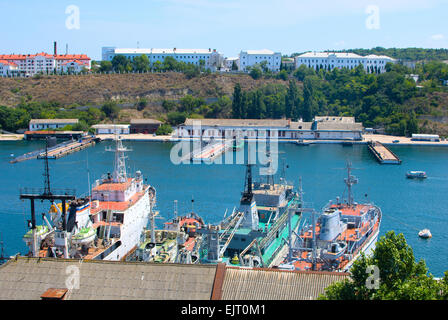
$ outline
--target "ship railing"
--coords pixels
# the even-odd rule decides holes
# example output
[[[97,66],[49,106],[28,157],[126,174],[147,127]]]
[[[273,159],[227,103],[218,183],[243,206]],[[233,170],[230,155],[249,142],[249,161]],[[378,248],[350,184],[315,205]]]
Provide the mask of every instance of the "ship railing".
[[[268,267],[276,257],[281,250],[283,249],[285,244],[287,244],[286,240],[283,237],[280,244],[277,248],[272,254],[265,262],[265,263]]]
[[[51,190],[50,191],[52,195],[73,195],[77,194],[75,189],[61,188],[51,188]],[[45,194],[46,189],[42,188],[32,188],[26,187],[20,189],[20,193],[23,194]]]

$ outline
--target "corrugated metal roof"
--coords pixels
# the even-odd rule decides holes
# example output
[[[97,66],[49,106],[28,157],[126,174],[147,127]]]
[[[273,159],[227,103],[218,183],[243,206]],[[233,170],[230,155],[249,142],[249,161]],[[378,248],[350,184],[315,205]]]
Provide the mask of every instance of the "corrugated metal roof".
[[[362,123],[358,123],[340,122],[318,122],[317,125],[317,130],[338,131],[362,131],[363,129]]]
[[[78,123],[78,119],[31,119],[30,122],[30,124],[63,124],[68,123],[66,124]]]
[[[348,277],[348,273],[312,272],[288,271],[272,269],[257,269],[227,268],[223,285],[222,300],[312,300],[318,298],[319,295],[324,293],[325,289],[334,282],[343,280]]]
[[[184,124],[188,126],[192,126],[194,121],[199,121],[202,126],[218,126],[239,127],[287,127],[289,124],[289,120],[281,119],[193,119],[187,118]]]
[[[52,259],[20,258],[11,260],[0,268],[0,299],[20,299],[31,300],[40,299],[41,295],[50,288],[67,288],[67,280],[71,274],[68,266],[75,266],[79,268],[79,289],[68,290],[67,299],[78,300],[126,299],[177,300],[203,300],[210,299],[217,265],[204,265],[156,264],[121,262],[97,261],[87,261]]]
[[[130,123],[133,124],[162,124],[162,122],[158,120],[152,119],[131,119]]]

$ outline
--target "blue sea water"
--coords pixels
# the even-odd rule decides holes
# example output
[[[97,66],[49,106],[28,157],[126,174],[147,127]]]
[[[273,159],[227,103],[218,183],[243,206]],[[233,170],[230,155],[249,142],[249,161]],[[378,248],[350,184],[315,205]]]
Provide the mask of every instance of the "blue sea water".
[[[359,178],[359,182],[354,188],[355,200],[369,199],[381,207],[383,212],[381,236],[390,230],[404,234],[417,259],[424,259],[432,274],[441,277],[448,267],[448,148],[439,147],[393,146],[392,150],[404,161],[401,165],[379,165],[363,144],[350,147],[339,145],[322,145],[300,146],[286,143],[279,146],[279,157],[287,164],[286,179],[297,184],[301,176],[305,201],[316,209],[320,209],[331,199],[343,195],[345,188],[343,180],[346,174],[344,168],[348,159],[356,169],[352,172]],[[173,217],[173,201],[178,200],[178,210],[181,215],[191,210],[191,199],[194,198],[194,210],[202,216],[207,223],[216,223],[222,219],[226,209],[230,211],[237,205],[244,185],[245,166],[239,165],[198,164],[174,165],[170,160],[171,143],[140,142],[123,142],[133,151],[128,154],[128,171],[133,172],[139,170],[157,190],[157,208],[164,219],[158,219],[158,225]],[[6,255],[27,252],[21,236],[27,231],[27,221],[29,217],[29,202],[22,202],[19,198],[19,188],[24,187],[43,187],[43,160],[32,160],[14,164],[9,163],[13,154],[17,156],[42,147],[42,142],[0,142],[0,237],[4,240]],[[112,142],[104,142],[95,146],[57,160],[50,160],[51,183],[53,188],[75,188],[78,196],[88,193],[88,171],[91,184],[103,174],[113,171],[113,154],[104,150]],[[422,181],[406,179],[404,174],[409,170],[426,170],[429,179]],[[423,240],[417,236],[418,230],[429,227],[433,235],[433,239]],[[49,204],[44,202],[37,205],[37,213],[47,212]]]

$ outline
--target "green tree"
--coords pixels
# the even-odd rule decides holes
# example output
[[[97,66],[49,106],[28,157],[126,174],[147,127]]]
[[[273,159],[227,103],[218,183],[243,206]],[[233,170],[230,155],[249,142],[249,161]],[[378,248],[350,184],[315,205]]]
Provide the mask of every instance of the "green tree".
[[[169,124],[163,124],[155,131],[156,135],[170,135],[172,133],[173,129]]]
[[[305,78],[303,92],[303,100],[304,98],[303,106],[303,110],[301,114],[303,121],[308,122],[312,121],[314,115],[318,108],[318,105],[316,100],[314,87],[315,87],[316,76],[310,76]]]
[[[127,72],[131,70],[132,70],[132,66],[130,60],[125,57],[126,56],[121,55],[117,55],[113,58],[111,63],[114,71],[124,73],[122,72]]]
[[[102,61],[101,61],[99,69],[100,72],[108,72],[113,70],[113,66],[111,61],[108,61],[104,60]]]
[[[250,68],[250,69],[249,73],[252,78],[256,80],[261,78],[263,73],[261,68],[259,66],[255,65],[254,67]]]
[[[242,117],[242,105],[243,101],[242,100],[242,96],[241,85],[238,83],[237,83],[234,88],[233,98],[232,107],[232,114],[233,118],[238,119]]]
[[[175,109],[177,105],[176,102],[169,100],[163,100],[162,104],[162,108],[163,107],[165,111],[169,112],[174,110]]]
[[[150,70],[150,62],[148,57],[146,56],[148,55],[143,54],[143,55],[135,57],[132,62],[133,68],[135,71],[142,72],[146,72]]]
[[[168,123],[173,126],[175,126],[184,123],[186,119],[187,115],[186,113],[182,112],[173,111],[168,113],[167,116]]]
[[[115,101],[107,101],[101,108],[101,110],[106,116],[107,117],[111,119],[117,119],[119,115],[120,109]]]
[[[368,257],[363,254],[353,265],[351,269],[351,279],[335,283],[329,286],[320,298],[332,300],[378,300],[385,299],[389,300],[440,299],[446,299],[448,291],[448,272],[446,272],[444,278],[440,281],[435,280],[431,274],[428,275],[428,270],[423,259],[416,263],[412,248],[407,243],[402,233],[397,235],[392,231],[390,231],[378,241],[375,249],[372,255]],[[376,288],[367,284],[371,284],[368,271],[368,266],[376,266],[379,271],[379,286]]]

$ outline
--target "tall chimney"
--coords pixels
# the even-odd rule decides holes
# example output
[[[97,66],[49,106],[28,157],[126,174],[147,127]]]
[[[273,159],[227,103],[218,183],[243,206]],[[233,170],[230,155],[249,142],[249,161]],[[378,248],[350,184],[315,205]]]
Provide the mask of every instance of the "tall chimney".
[[[57,43],[58,42],[54,41],[54,54],[56,57],[57,53]]]

